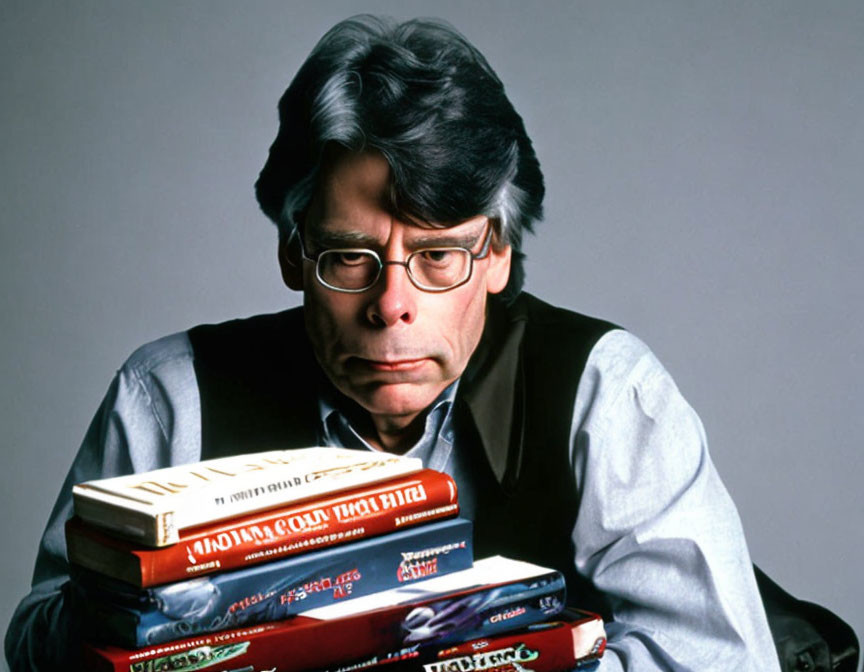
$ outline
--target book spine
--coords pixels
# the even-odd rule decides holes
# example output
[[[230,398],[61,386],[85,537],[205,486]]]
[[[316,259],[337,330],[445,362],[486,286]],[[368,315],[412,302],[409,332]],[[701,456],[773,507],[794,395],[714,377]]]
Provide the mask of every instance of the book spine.
[[[74,511],[76,516],[94,526],[107,530],[124,538],[134,540],[145,545],[155,547],[176,543],[179,539],[179,533],[176,526],[173,512],[156,512],[124,507],[125,502],[102,493],[73,490]]]
[[[378,457],[359,451],[340,451],[338,460],[318,462],[311,460],[250,470],[201,485],[207,462],[198,463],[197,472],[191,467],[173,480],[159,480],[149,474],[142,474],[130,485],[112,488],[109,479],[73,486],[73,501],[76,515],[89,523],[148,546],[157,547],[178,543],[181,530],[331,493],[381,481],[419,471],[423,467],[420,460],[395,456]],[[356,452],[358,457],[346,457],[343,453]],[[220,471],[211,466],[210,473]]]
[[[563,600],[564,578],[556,572],[531,580],[477,587],[458,591],[444,598],[414,601],[328,619],[301,614],[291,619],[250,629],[229,630],[135,651],[111,647],[86,646],[85,657],[91,669],[107,672],[154,672],[201,669],[215,660],[224,663],[220,669],[278,672],[298,672],[331,667],[347,660],[360,660],[379,652],[413,646],[406,639],[413,623],[429,614],[438,615],[442,628],[437,644],[452,640],[461,641],[495,634],[511,626],[498,620],[490,622],[495,616],[524,608],[536,621],[547,620],[550,616],[541,605]],[[453,610],[455,606],[467,618],[459,618]]]
[[[139,590],[95,576],[76,576],[77,581],[86,595],[90,615],[84,628],[93,636],[106,635],[118,644],[134,648],[162,643],[197,634],[285,618],[298,612],[369,594],[470,567],[473,559],[470,521],[457,519],[435,523],[337,547],[238,570],[154,588]]]
[[[374,536],[458,515],[458,508],[455,482],[448,475],[431,470],[424,470],[416,474],[300,505],[287,507],[188,532],[176,545],[155,549],[138,547],[112,538],[75,520],[67,524],[67,551],[71,562],[140,587],[149,587],[257,564]]]

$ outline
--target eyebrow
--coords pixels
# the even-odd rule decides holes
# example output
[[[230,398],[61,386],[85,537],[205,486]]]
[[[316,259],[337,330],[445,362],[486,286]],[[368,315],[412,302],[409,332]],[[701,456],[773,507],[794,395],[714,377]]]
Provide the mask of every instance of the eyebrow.
[[[381,242],[375,237],[359,231],[336,231],[317,228],[317,230],[310,231],[308,235],[316,246],[332,249],[345,248],[364,248],[375,249],[381,247]],[[405,241],[405,247],[409,250],[432,247],[459,247],[469,249],[476,245],[485,230],[485,226],[478,231],[467,233],[444,235],[425,235],[415,238],[411,238]],[[436,229],[436,231],[447,231],[447,229]]]
[[[313,242],[319,246],[327,248],[373,248],[379,245],[378,240],[373,236],[357,231],[340,231],[324,230],[317,228],[316,230],[308,232],[309,237]]]
[[[414,250],[427,247],[459,247],[469,249],[477,244],[478,241],[485,231],[485,227],[478,231],[468,233],[439,236],[423,236],[406,241],[406,248]]]

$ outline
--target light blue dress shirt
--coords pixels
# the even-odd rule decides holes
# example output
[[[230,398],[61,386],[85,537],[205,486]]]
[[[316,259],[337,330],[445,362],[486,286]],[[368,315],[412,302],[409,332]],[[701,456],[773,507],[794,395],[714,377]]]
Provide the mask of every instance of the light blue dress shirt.
[[[580,510],[573,532],[576,568],[609,597],[615,621],[607,625],[609,643],[599,671],[779,672],[779,664],[757,589],[738,514],[710,459],[703,426],[660,363],[643,343],[627,332],[617,329],[604,335],[593,348],[579,383],[572,416],[571,453],[574,487],[580,488]],[[200,403],[188,337],[182,332],[151,343],[137,350],[118,372],[87,433],[59,495],[40,546],[31,592],[20,603],[7,632],[6,649],[12,671],[53,669],[64,653],[57,633],[65,629],[61,587],[67,578],[63,524],[71,514],[71,486],[78,482],[200,460]],[[423,436],[407,454],[421,456],[427,466],[450,473],[457,481],[464,515],[473,512],[472,477],[462,459],[450,415],[458,381],[444,391],[431,408]],[[322,444],[371,448],[350,425],[332,394],[319,394]]]

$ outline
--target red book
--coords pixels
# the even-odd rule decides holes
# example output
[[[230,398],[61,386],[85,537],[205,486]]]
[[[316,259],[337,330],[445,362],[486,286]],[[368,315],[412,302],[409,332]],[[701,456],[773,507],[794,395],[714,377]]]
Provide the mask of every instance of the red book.
[[[533,672],[560,672],[584,666],[601,658],[606,648],[606,636],[602,618],[592,613],[568,608],[555,621],[535,624],[519,630],[472,640],[445,648],[431,646],[402,649],[383,656],[375,656],[365,661],[331,668],[325,672],[359,672],[384,670],[388,672],[477,672],[481,671],[516,672],[529,669]]]
[[[301,613],[290,619],[247,628],[223,631],[136,650],[105,646],[84,645],[84,663],[88,672],[153,672],[202,669],[243,671],[296,672],[332,668],[346,661],[365,660],[379,652],[392,651],[414,646],[457,646],[459,642],[491,636],[553,618],[562,610],[565,590],[564,578],[559,572],[498,556],[476,561],[473,568]]]
[[[103,574],[140,587],[148,587],[256,564],[386,533],[423,523],[455,516],[458,512],[456,484],[448,475],[432,470],[423,470],[413,474],[304,502],[181,531],[179,543],[171,546],[152,548],[112,536],[76,518],[70,519],[66,525],[67,554],[71,562]]]

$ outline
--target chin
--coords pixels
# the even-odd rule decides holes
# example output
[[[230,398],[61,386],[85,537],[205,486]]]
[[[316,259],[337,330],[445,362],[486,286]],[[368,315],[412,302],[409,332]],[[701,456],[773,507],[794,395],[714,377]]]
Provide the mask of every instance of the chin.
[[[381,415],[394,417],[416,415],[425,410],[448,384],[444,382],[437,386],[400,383],[398,384],[379,384],[372,386],[365,386],[358,390],[346,391],[351,398],[373,415]]]

